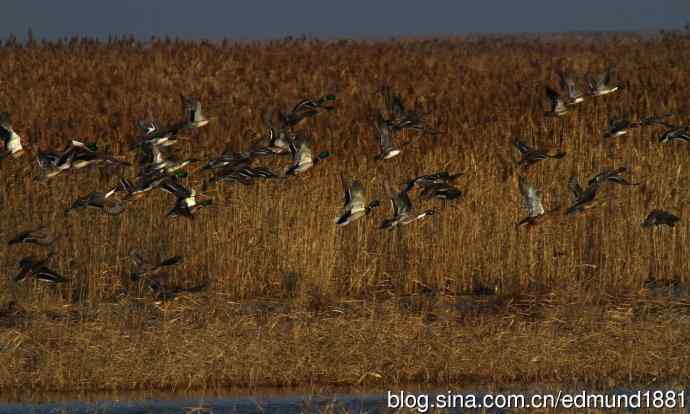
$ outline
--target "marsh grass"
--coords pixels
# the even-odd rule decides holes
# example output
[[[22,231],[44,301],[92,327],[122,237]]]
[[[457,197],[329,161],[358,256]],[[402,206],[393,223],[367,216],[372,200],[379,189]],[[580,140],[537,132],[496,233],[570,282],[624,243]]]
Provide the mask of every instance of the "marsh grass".
[[[601,138],[609,115],[627,113],[634,117],[671,112],[688,113],[690,39],[680,36],[648,38],[629,36],[548,39],[497,38],[370,42],[285,41],[247,44],[165,41],[142,45],[124,39],[101,43],[80,39],[21,47],[8,41],[0,49],[1,108],[11,110],[16,131],[38,146],[62,147],[70,138],[94,139],[127,157],[126,145],[136,134],[134,122],[151,112],[161,123],[174,122],[180,115],[178,93],[199,97],[214,120],[179,146],[179,152],[204,159],[220,153],[227,143],[234,150],[246,149],[245,130],[261,128],[263,110],[289,107],[303,97],[336,94],[338,110],[310,120],[305,127],[316,153],[327,149],[334,155],[303,176],[251,186],[220,184],[213,194],[217,201],[192,221],[167,219],[164,214],[174,201],[160,191],[131,204],[121,216],[109,217],[90,210],[64,218],[62,210],[81,194],[110,187],[116,179],[87,171],[42,182],[32,180],[36,163],[28,157],[1,163],[2,241],[19,231],[43,223],[60,236],[52,267],[73,280],[63,288],[12,282],[18,260],[25,254],[44,254],[32,245],[1,249],[2,328],[0,332],[0,388],[80,389],[177,388],[231,385],[353,384],[360,382],[554,382],[586,383],[688,379],[688,295],[645,295],[644,280],[688,284],[688,146],[657,144],[658,129],[640,129],[606,144]],[[566,158],[536,164],[528,174],[542,193],[548,209],[570,203],[566,182],[572,173],[584,181],[604,168],[629,166],[637,188],[606,187],[607,204],[579,217],[561,217],[525,232],[514,225],[522,217],[512,136],[523,135],[529,143],[563,148]],[[445,168],[466,173],[459,181],[467,196],[459,203],[428,202],[441,212],[429,220],[386,233],[376,229],[389,212],[383,184],[398,185],[413,176]],[[408,97],[418,97],[443,134],[414,139],[402,155],[386,162],[373,161],[378,149],[370,119],[383,102],[377,92],[384,82]],[[615,63],[626,90],[584,103],[563,119],[544,119],[544,83],[556,83],[554,69],[566,65],[579,72],[598,70]],[[172,271],[171,281],[183,287],[209,280],[207,291],[160,304],[127,284],[127,252],[134,247],[165,257],[182,254],[186,260]],[[342,229],[332,224],[341,202],[338,173],[355,176],[383,203],[370,216]],[[683,218],[675,228],[642,229],[639,225],[651,208],[671,209]],[[202,177],[192,174],[187,183],[199,189]],[[283,169],[286,159],[268,164]],[[687,114],[673,120],[688,123]]]

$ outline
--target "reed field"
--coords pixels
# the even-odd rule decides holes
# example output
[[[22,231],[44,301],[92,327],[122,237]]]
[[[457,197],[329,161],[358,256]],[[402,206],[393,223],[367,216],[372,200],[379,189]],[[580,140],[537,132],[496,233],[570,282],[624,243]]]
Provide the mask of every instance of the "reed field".
[[[626,114],[633,118],[675,112],[672,124],[690,123],[690,38],[682,33],[656,36],[591,35],[326,42],[308,39],[253,43],[158,41],[145,45],[122,39],[100,42],[81,39],[22,46],[7,40],[0,49],[0,111],[11,111],[15,131],[38,148],[61,148],[72,139],[89,140],[134,163],[128,144],[139,134],[135,122],[151,114],[163,124],[180,119],[179,93],[199,98],[211,122],[176,145],[176,152],[205,161],[228,148],[239,152],[249,146],[248,130],[263,132],[262,113],[278,108],[286,111],[302,98],[334,94],[337,109],[310,119],[300,127],[315,151],[333,154],[303,175],[253,184],[222,183],[208,190],[214,204],[196,213],[194,220],[165,217],[175,198],[156,189],[115,217],[90,209],[65,216],[63,212],[77,197],[113,186],[119,178],[88,170],[39,181],[33,154],[0,162],[0,239],[4,243],[20,231],[43,224],[58,237],[50,267],[71,280],[57,287],[30,280],[13,282],[23,255],[45,256],[46,249],[27,245],[0,248],[0,389],[5,391],[215,387],[219,386],[386,385],[413,383],[560,383],[572,385],[678,384],[690,379],[690,289],[689,254],[690,147],[683,143],[658,144],[663,127],[642,128],[606,142],[602,137],[610,116]],[[517,178],[524,173],[541,192],[546,210],[569,207],[568,178],[575,174],[582,182],[606,168],[625,167],[639,186],[605,186],[606,204],[576,216],[562,214],[531,228],[515,226],[525,215]],[[388,232],[377,228],[390,213],[386,183],[398,189],[409,178],[445,169],[464,173],[457,183],[466,195],[459,201],[423,201],[418,208],[436,208],[435,216]],[[409,106],[417,98],[440,135],[402,134],[410,143],[398,157],[378,162],[373,116],[384,107],[380,89],[385,83],[401,94]],[[563,117],[546,118],[545,85],[558,86],[555,70],[567,67],[580,74],[614,65],[624,90],[584,101]],[[182,254],[184,261],[170,271],[170,283],[183,288],[208,282],[206,289],[161,302],[130,283],[128,253],[133,247],[162,258]],[[333,221],[343,203],[339,174],[357,178],[382,206],[349,226],[339,227]],[[537,163],[525,172],[516,165],[515,135],[532,144],[562,149],[566,157]],[[670,210],[682,218],[675,227],[641,228],[646,213],[656,208]],[[199,189],[208,175],[193,169],[184,184]],[[264,164],[280,172],[289,164],[289,158],[275,157]]]

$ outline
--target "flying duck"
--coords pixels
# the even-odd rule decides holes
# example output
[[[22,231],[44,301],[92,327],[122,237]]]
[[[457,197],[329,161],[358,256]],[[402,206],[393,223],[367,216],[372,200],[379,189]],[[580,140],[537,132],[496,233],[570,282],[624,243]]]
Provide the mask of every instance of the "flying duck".
[[[550,87],[546,87],[546,94],[549,100],[549,110],[544,114],[547,116],[563,116],[569,112],[564,100],[561,98],[560,94]]]
[[[183,258],[182,256],[174,256],[164,260],[155,262],[145,258],[138,249],[131,249],[129,252],[129,257],[133,265],[133,269],[130,275],[131,281],[137,281],[143,278],[154,276],[166,267],[174,266],[182,262]]]
[[[318,157],[314,157],[311,150],[304,137],[299,137],[290,142],[290,149],[292,157],[292,165],[286,170],[285,175],[287,176],[300,174],[310,169],[320,161],[329,157],[331,154],[325,151],[320,153]]]
[[[639,183],[633,183],[625,179],[621,174],[629,170],[625,167],[621,167],[614,170],[610,169],[606,169],[601,172],[593,177],[587,182],[589,186],[601,184],[605,182],[609,182],[623,185],[632,186],[639,185]]]
[[[392,141],[399,130],[393,123],[384,119],[381,113],[379,113],[374,124],[375,126],[379,141],[380,152],[375,159],[380,160],[386,160],[394,157],[398,155],[402,152],[401,148],[394,145]]]
[[[568,188],[572,194],[573,198],[573,204],[567,209],[566,214],[573,214],[582,212],[595,206],[595,199],[599,186],[599,181],[590,182],[587,188],[583,190],[576,176],[571,176],[568,183]]]
[[[663,210],[655,209],[650,212],[642,224],[642,227],[649,228],[654,226],[665,225],[673,228],[680,219],[679,217],[669,212]]]
[[[304,99],[297,103],[290,112],[286,113],[278,112],[281,121],[286,127],[290,128],[296,126],[306,119],[313,117],[322,112],[331,111],[336,108],[331,104],[336,99],[335,95],[326,95],[316,99]]]
[[[426,186],[437,184],[448,184],[454,182],[458,178],[464,175],[462,172],[451,174],[448,171],[444,170],[438,172],[426,175],[419,176],[407,182],[404,191],[408,192],[414,187],[420,188]]]
[[[589,73],[585,76],[589,89],[590,96],[601,96],[609,94],[614,92],[620,89],[620,85],[616,85],[612,84],[613,67],[609,66],[606,70],[593,79]]]
[[[521,220],[516,224],[519,226],[525,224],[532,225],[537,224],[537,222],[545,213],[541,198],[536,188],[524,177],[520,176],[518,181],[520,192],[523,198],[523,205],[528,214],[527,217]]]
[[[209,120],[203,113],[201,104],[199,100],[194,98],[181,95],[181,99],[183,104],[183,108],[186,118],[185,126],[188,128],[200,128],[208,124]]]
[[[52,284],[63,283],[69,280],[45,266],[53,255],[52,251],[44,260],[38,260],[32,256],[28,256],[21,259],[19,263],[20,272],[14,277],[14,282],[20,282],[28,277],[32,277],[39,281]]]
[[[627,134],[629,130],[634,128],[638,128],[643,125],[640,123],[631,122],[628,118],[623,117],[619,118],[617,117],[609,119],[607,129],[604,134],[604,138],[612,138],[620,136]]]
[[[8,241],[8,245],[12,245],[21,243],[34,244],[41,246],[48,246],[54,243],[55,239],[48,234],[45,230],[46,226],[41,226],[35,229],[23,231],[19,233],[12,239]]]
[[[568,95],[568,101],[565,103],[569,105],[574,105],[580,103],[585,100],[582,92],[577,85],[575,75],[570,72],[566,71],[559,71],[557,72],[559,79],[560,87],[562,91],[567,91]]]
[[[435,214],[434,210],[430,209],[418,214],[413,211],[412,204],[409,197],[405,191],[400,191],[391,198],[391,204],[393,211],[393,218],[384,220],[379,229],[388,229],[393,228],[399,225],[406,225],[416,221]]]
[[[425,133],[437,134],[438,132],[427,128],[424,124],[421,110],[418,106],[419,101],[415,101],[415,110],[409,110],[406,109],[402,99],[399,95],[393,93],[390,87],[385,85],[382,89],[386,108],[390,116],[389,121],[396,129],[401,130],[407,129]]]
[[[85,196],[77,199],[71,206],[64,211],[65,215],[67,215],[73,210],[88,208],[93,208],[100,209],[108,215],[118,215],[124,211],[125,205],[123,201],[113,196],[113,195],[117,190],[119,186],[117,186],[106,193],[98,191],[92,192]]]
[[[8,154],[15,158],[19,158],[25,151],[23,146],[21,137],[16,133],[12,127],[10,112],[2,112],[0,115],[0,137],[3,141],[4,145],[4,151],[0,158],[4,158],[4,156]]]
[[[676,126],[672,126],[671,128],[663,133],[659,139],[659,143],[669,143],[673,141],[679,141],[687,143],[690,142],[690,134],[688,131],[688,126],[682,126],[680,127]]]
[[[380,204],[378,200],[374,200],[367,204],[366,201],[364,186],[357,180],[353,180],[349,185],[343,174],[340,177],[344,195],[344,204],[339,215],[335,220],[335,224],[340,225],[346,225],[360,218],[369,214],[372,209],[379,206]]]
[[[566,154],[560,151],[555,153],[549,153],[547,150],[530,147],[517,137],[513,139],[513,144],[520,153],[522,158],[518,163],[525,168],[527,168],[537,162],[543,160],[550,158],[555,159],[562,159]]]

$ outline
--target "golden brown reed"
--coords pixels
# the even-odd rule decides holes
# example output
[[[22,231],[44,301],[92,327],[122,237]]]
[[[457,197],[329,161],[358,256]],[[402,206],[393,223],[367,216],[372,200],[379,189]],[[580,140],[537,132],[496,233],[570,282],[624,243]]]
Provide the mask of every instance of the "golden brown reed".
[[[44,287],[29,281],[15,286],[11,281],[19,258],[38,249],[30,246],[1,249],[3,304],[0,337],[0,388],[70,389],[168,387],[429,382],[519,382],[610,383],[685,380],[689,377],[687,298],[641,294],[646,279],[688,282],[688,148],[682,144],[660,145],[656,141],[657,128],[642,129],[606,144],[601,139],[609,115],[627,113],[632,117],[688,110],[690,38],[613,37],[546,40],[510,38],[377,42],[282,41],[269,43],[221,44],[162,41],[143,46],[124,40],[101,43],[76,39],[60,44],[6,45],[0,49],[0,110],[11,110],[16,130],[36,145],[61,147],[71,138],[95,140],[128,157],[126,145],[136,134],[134,122],[150,112],[163,123],[180,118],[178,93],[199,97],[213,121],[178,147],[182,153],[208,159],[228,145],[235,150],[247,149],[246,129],[260,130],[263,110],[288,107],[303,97],[337,94],[338,110],[309,121],[305,128],[317,153],[328,149],[334,156],[301,177],[251,186],[221,184],[213,207],[200,211],[194,221],[163,217],[174,200],[158,191],[132,204],[120,217],[109,217],[90,211],[64,218],[62,212],[78,195],[109,188],[116,179],[86,172],[42,182],[31,180],[36,168],[33,159],[4,160],[1,172],[2,238],[9,240],[17,231],[43,223],[60,236],[52,267],[73,280],[66,287]],[[388,205],[344,229],[332,224],[341,202],[338,173],[350,174],[361,180],[372,196],[384,197],[384,182],[396,185],[411,177],[445,168],[466,172],[460,183],[467,196],[459,203],[428,203],[441,211],[431,219],[390,232],[377,231]],[[564,148],[566,158],[538,163],[528,174],[543,194],[546,210],[570,203],[566,183],[571,173],[583,180],[607,167],[629,166],[638,188],[607,187],[608,204],[581,217],[564,217],[524,231],[514,226],[522,216],[511,138],[525,135],[529,142]],[[373,161],[377,150],[371,119],[382,103],[377,91],[383,83],[420,100],[444,134],[417,139],[401,156],[385,162]],[[566,66],[580,72],[615,64],[626,90],[584,103],[563,119],[544,119],[544,82],[556,83],[554,70]],[[173,274],[174,283],[185,286],[209,279],[209,290],[157,306],[142,292],[126,292],[127,252],[136,246],[151,254],[187,256]],[[671,208],[683,218],[675,229],[644,230],[639,225],[651,208]],[[496,289],[497,295],[472,295],[482,288]],[[192,174],[188,183],[198,189],[201,178]]]

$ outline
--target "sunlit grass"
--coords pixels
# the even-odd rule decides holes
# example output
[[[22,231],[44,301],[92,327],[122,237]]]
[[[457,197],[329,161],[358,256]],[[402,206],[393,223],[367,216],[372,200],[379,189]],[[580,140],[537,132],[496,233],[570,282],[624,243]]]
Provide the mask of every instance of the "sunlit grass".
[[[132,160],[126,144],[136,135],[135,122],[151,112],[162,124],[179,120],[179,93],[199,98],[213,121],[176,148],[182,153],[204,159],[219,154],[227,144],[234,150],[247,150],[246,129],[261,130],[263,110],[287,109],[302,98],[334,93],[338,109],[308,121],[304,128],[316,153],[327,150],[334,155],[303,176],[251,186],[220,184],[213,207],[199,211],[194,221],[164,217],[175,200],[159,191],[133,203],[120,217],[109,217],[90,210],[65,218],[62,211],[78,196],[112,187],[117,177],[101,178],[93,170],[38,183],[31,178],[37,168],[33,159],[4,160],[1,166],[2,239],[43,223],[60,236],[51,267],[73,280],[58,288],[10,281],[23,254],[44,254],[37,247],[21,246],[0,250],[2,303],[8,310],[0,321],[0,387],[60,389],[91,388],[196,387],[206,385],[293,385],[307,383],[352,384],[381,377],[384,382],[522,381],[611,382],[688,378],[686,298],[652,301],[640,293],[646,279],[688,281],[687,201],[689,195],[688,146],[656,143],[659,128],[640,129],[606,144],[602,137],[609,115],[626,113],[633,117],[671,112],[688,113],[688,38],[646,40],[630,37],[547,41],[511,39],[341,43],[308,41],[217,45],[161,41],[145,48],[122,41],[107,44],[84,41],[19,48],[8,44],[0,49],[0,110],[11,110],[16,131],[37,146],[61,147],[71,138],[93,140]],[[528,172],[550,209],[570,203],[566,180],[575,173],[581,182],[605,168],[628,166],[639,188],[606,187],[604,194],[611,202],[580,217],[563,217],[526,231],[514,227],[525,213],[520,204],[512,138],[519,134],[533,144],[558,146],[568,153],[564,159],[539,162]],[[389,213],[384,183],[396,186],[414,176],[442,169],[466,173],[458,182],[467,196],[457,203],[429,202],[441,214],[395,231],[381,232],[376,228]],[[386,82],[408,99],[419,98],[442,135],[413,138],[401,156],[380,163],[373,159],[378,150],[371,119],[383,103],[377,91]],[[600,69],[614,63],[626,88],[617,94],[587,101],[563,119],[544,119],[544,83],[556,84],[554,70],[565,65],[580,73]],[[186,287],[208,279],[208,291],[156,306],[146,294],[127,293],[128,252],[132,247],[163,256],[184,255],[186,260],[172,272],[172,283]],[[369,216],[341,229],[332,224],[341,204],[339,173],[355,176],[384,203]],[[683,218],[675,228],[643,229],[639,225],[652,208],[671,209]],[[498,292],[496,297],[471,296],[480,286]],[[202,176],[193,174],[186,184],[200,189]],[[289,161],[283,158],[268,164],[281,170]],[[683,114],[673,121],[689,122]]]

